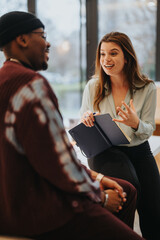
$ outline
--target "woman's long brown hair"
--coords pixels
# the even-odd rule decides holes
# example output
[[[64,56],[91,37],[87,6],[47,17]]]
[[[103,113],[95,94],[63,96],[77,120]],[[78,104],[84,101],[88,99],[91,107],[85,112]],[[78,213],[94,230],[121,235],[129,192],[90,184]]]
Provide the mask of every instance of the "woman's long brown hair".
[[[93,103],[94,109],[100,111],[99,106],[100,102],[101,102],[105,95],[105,90],[104,86],[107,81],[107,83],[109,88],[108,95],[111,93],[111,85],[110,76],[105,73],[100,64],[100,51],[102,42],[113,42],[120,46],[123,52],[126,63],[123,70],[127,80],[128,80],[131,96],[133,96],[133,90],[135,89],[139,89],[143,87],[147,84],[154,81],[148,79],[145,75],[141,74],[140,69],[134,49],[131,41],[127,35],[123,33],[117,32],[113,32],[106,34],[101,40],[97,48],[95,66],[95,73],[93,77],[97,79],[94,101]],[[140,84],[140,87],[135,87],[137,82],[139,86]]]

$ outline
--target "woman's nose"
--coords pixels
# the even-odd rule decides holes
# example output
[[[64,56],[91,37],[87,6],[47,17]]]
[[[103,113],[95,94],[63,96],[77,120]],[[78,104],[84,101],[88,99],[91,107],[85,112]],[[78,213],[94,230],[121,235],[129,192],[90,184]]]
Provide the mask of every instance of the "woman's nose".
[[[107,54],[106,54],[104,59],[105,59],[106,62],[109,62],[111,59],[109,55]]]

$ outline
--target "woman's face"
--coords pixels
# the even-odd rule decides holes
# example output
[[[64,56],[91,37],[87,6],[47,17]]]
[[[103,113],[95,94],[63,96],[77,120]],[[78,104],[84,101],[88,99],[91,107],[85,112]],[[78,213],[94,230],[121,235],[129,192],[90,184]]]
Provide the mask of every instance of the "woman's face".
[[[110,76],[117,76],[122,74],[123,72],[124,66],[126,62],[123,52],[120,46],[113,42],[102,42],[100,50],[100,63],[105,73]]]

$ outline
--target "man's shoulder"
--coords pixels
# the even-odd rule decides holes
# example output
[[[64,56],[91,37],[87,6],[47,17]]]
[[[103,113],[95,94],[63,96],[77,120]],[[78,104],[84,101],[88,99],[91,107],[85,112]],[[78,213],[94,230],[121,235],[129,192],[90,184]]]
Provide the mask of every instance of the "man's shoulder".
[[[26,79],[28,75],[28,77],[30,76],[32,77],[37,74],[36,73],[35,71],[24,66],[18,63],[9,61],[6,61],[1,69],[1,74],[5,76],[8,76],[8,78],[19,78],[23,77],[23,79],[25,75]]]

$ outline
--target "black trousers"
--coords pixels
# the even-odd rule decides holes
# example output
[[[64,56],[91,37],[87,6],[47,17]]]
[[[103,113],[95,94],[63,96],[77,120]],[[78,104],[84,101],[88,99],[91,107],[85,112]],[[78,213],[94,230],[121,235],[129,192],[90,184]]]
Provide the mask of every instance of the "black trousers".
[[[137,188],[138,192],[138,200],[137,209],[139,214],[140,226],[143,237],[149,240],[160,240],[160,178],[159,171],[149,145],[148,141],[147,141],[139,146],[131,147],[113,147],[100,154],[93,158],[88,160],[89,167],[93,170],[104,174],[110,176],[124,179],[130,182]]]

